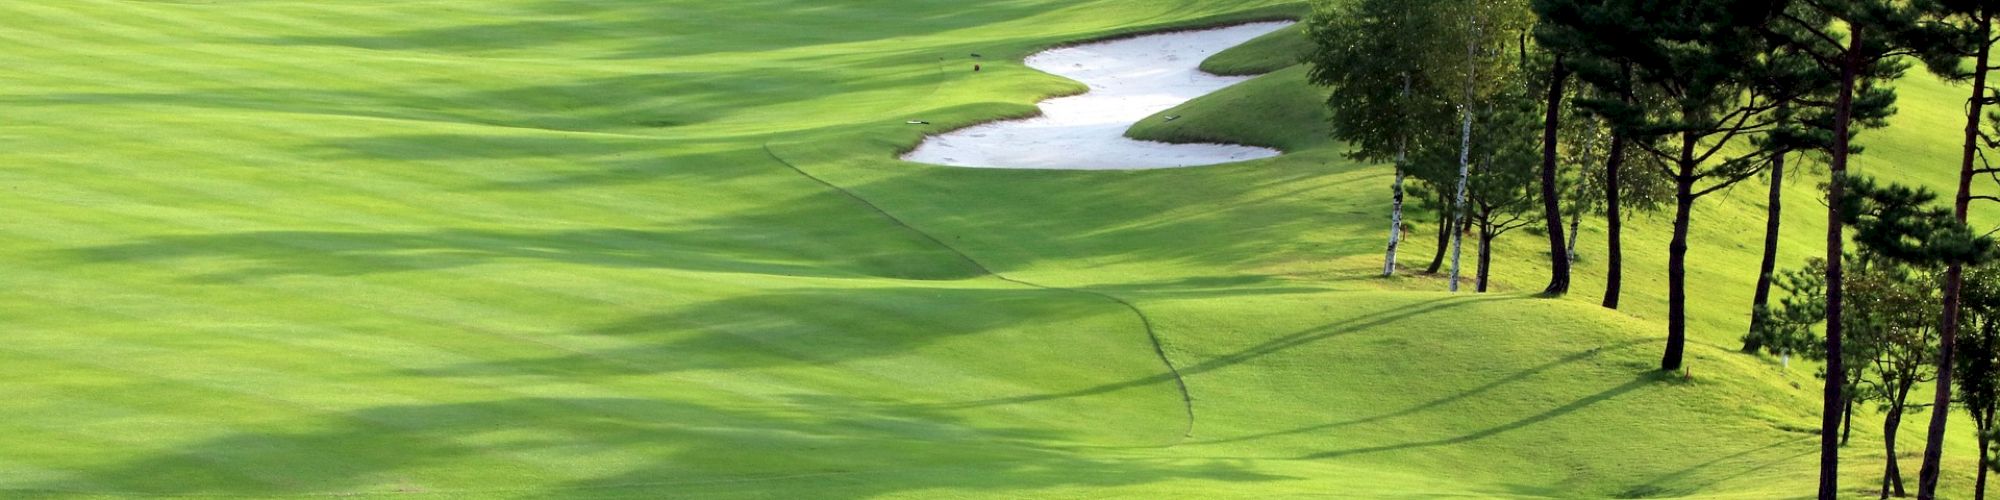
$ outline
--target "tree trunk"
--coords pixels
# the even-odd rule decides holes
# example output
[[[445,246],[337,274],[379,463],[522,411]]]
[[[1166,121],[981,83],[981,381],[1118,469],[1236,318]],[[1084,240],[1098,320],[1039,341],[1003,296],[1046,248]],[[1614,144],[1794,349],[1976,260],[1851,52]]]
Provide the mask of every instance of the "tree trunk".
[[[1572,214],[1568,226],[1567,242],[1566,245],[1568,262],[1573,269],[1577,257],[1576,246],[1578,239],[1579,228],[1582,214],[1580,210],[1576,213]]]
[[[1686,255],[1688,248],[1688,234],[1694,197],[1693,190],[1695,179],[1694,170],[1697,166],[1693,153],[1695,144],[1691,133],[1683,133],[1680,158],[1676,180],[1676,208],[1669,250],[1668,274],[1669,282],[1668,340],[1660,366],[1662,371],[1673,371],[1682,368],[1686,325]]]
[[[1473,108],[1474,86],[1477,79],[1477,37],[1467,37],[1467,71],[1464,92],[1464,101],[1461,105],[1462,121],[1461,153],[1459,160],[1460,169],[1454,209],[1457,218],[1464,219],[1470,169],[1470,138],[1473,121]],[[1449,290],[1456,293],[1459,289],[1461,270],[1462,237],[1464,230],[1459,230],[1453,237],[1452,262],[1449,280]],[[1478,28],[1478,19],[1475,14],[1468,12],[1472,29],[1476,32]]]
[[[1569,69],[1565,66],[1563,56],[1558,55],[1553,64],[1546,102],[1541,171],[1541,186],[1544,216],[1549,240],[1551,261],[1551,279],[1542,294],[1553,297],[1564,295],[1568,292],[1570,283],[1570,260],[1564,237],[1557,185],[1557,156],[1558,138],[1564,89],[1569,76]]]
[[[1452,231],[1458,224],[1450,210],[1441,210],[1436,249],[1433,258],[1425,271],[1426,274],[1437,274],[1440,270],[1450,243]]]
[[[1762,326],[1765,318],[1760,312],[1768,308],[1770,292],[1777,256],[1781,222],[1783,179],[1785,163],[1785,154],[1781,152],[1772,161],[1767,207],[1767,221],[1764,239],[1764,246],[1759,276],[1754,295],[1750,334],[1746,336],[1742,351],[1746,353],[1755,353],[1763,349],[1762,339],[1755,334]]]
[[[1391,227],[1383,272],[1384,277],[1394,276],[1397,263],[1397,253],[1402,234],[1402,215],[1404,200],[1404,187],[1405,173],[1402,167],[1403,159],[1403,154],[1399,153],[1397,163],[1393,188]]]
[[[1960,306],[1964,264],[1954,263],[1948,267],[1942,302],[1943,307],[1939,341],[1939,351],[1932,414],[1927,432],[1926,446],[1919,474],[1919,499],[1933,500],[1938,482],[1952,390],[1956,338],[1961,322]],[[1973,92],[1969,106],[1955,204],[1955,218],[1960,223],[1966,222],[1971,198],[1970,187],[1973,179],[1979,144],[1979,129],[1985,98],[1986,70],[1990,57],[1990,14],[1983,14],[1980,19],[1980,45],[1975,57]]]
[[[1460,170],[1454,212],[1459,219],[1464,219],[1465,208],[1468,189],[1470,168],[1469,157],[1469,139],[1471,131],[1472,117],[1469,105],[1464,113],[1462,133],[1462,146],[1460,158]],[[1455,232],[1452,238],[1451,264],[1449,291],[1458,292],[1461,273],[1461,263],[1463,230]]]
[[[1476,293],[1486,293],[1488,289],[1491,261],[1491,242],[1497,236],[1490,225],[1481,223],[1479,233],[1480,246],[1478,257],[1478,266],[1476,288]]]
[[[1614,133],[1606,162],[1606,185],[1607,263],[1606,288],[1602,303],[1603,308],[1618,309],[1622,283],[1622,218],[1620,202],[1621,188],[1619,178],[1626,143],[1623,135]]]
[[[1974,495],[1974,500],[1984,500],[1985,496],[1986,485],[1989,468],[1986,464],[1989,462],[1989,453],[1990,439],[1986,438],[1983,431],[1979,440],[1979,463],[1976,467],[1977,469]]]
[[[1897,457],[1896,443],[1908,388],[1907,384],[1898,390],[1898,394],[1894,396],[1897,400],[1892,402],[1885,418],[1883,430],[1886,461],[1881,498],[1887,499],[1893,490],[1894,496],[1901,497],[1906,495]]]
[[[1840,432],[1839,445],[1844,447],[1848,444],[1851,436],[1853,408],[1854,404],[1852,398],[1846,398],[1841,404],[1841,427]]]
[[[1398,151],[1395,162],[1395,177],[1393,186],[1391,224],[1391,228],[1386,253],[1383,277],[1393,276],[1396,270],[1398,249],[1403,233],[1403,208],[1405,196],[1404,184],[1406,173],[1404,166],[1407,159],[1407,136],[1399,139]],[[1406,101],[1411,91],[1411,76],[1405,72],[1402,96]]]
[[[1826,317],[1824,336],[1827,375],[1823,395],[1823,416],[1818,497],[1822,500],[1837,500],[1839,448],[1831,432],[1838,423],[1840,410],[1839,401],[1845,392],[1844,361],[1842,351],[1842,328],[1844,235],[1841,214],[1849,155],[1849,138],[1854,94],[1862,62],[1856,49],[1848,49],[1843,55],[1839,89],[1835,104],[1829,167],[1830,179],[1827,198],[1828,212],[1826,256]],[[1861,47],[1866,26],[1850,26],[1848,47]]]

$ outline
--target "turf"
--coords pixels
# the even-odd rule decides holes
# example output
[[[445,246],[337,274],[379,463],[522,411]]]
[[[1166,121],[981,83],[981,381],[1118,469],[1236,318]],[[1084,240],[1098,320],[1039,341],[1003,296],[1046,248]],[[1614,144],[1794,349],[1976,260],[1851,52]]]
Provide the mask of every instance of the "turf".
[[[1214,74],[1235,76],[1264,74],[1291,67],[1301,62],[1311,49],[1310,40],[1304,36],[1305,26],[1301,24],[1288,29],[1268,34],[1223,51],[1202,62],[1200,69]]]
[[[1571,300],[1537,300],[1534,237],[1510,236],[1496,261],[1502,294],[1452,296],[1422,275],[1378,279],[1388,168],[1349,162],[1323,135],[1316,94],[1295,66],[1169,112],[1185,118],[1135,128],[1134,136],[1181,140],[1234,139],[1286,148],[1286,157],[1218,167],[1137,172],[994,171],[930,167],[893,160],[927,133],[1031,111],[1036,97],[1077,91],[1077,85],[1021,67],[1025,54],[1076,40],[1300,14],[1302,6],[1276,1],[1021,0],[980,4],[906,0],[689,2],[660,0],[359,2],[6,2],[0,97],[9,111],[0,123],[0,259],[0,317],[11,328],[0,353],[0,486],[7,496],[313,496],[829,498],[1492,497],[1799,497],[1811,491],[1817,391],[1809,368],[1731,352],[1745,319],[1760,210],[1752,187],[1699,211],[1692,379],[1652,374],[1661,328],[1664,225],[1657,217],[1634,224],[1625,312],[1594,307],[1600,232],[1587,228],[1579,293]],[[1946,179],[1953,90],[1916,78],[1893,131],[1871,134],[1869,169],[1927,183]],[[1811,180],[1792,187],[1785,256],[1794,262],[1812,250]],[[1275,36],[1217,58],[1239,68],[1289,68],[1298,40]],[[1845,472],[1857,495],[1875,478],[1876,439],[1861,425]],[[1971,447],[1960,441],[1950,456],[1952,494],[1963,497]]]

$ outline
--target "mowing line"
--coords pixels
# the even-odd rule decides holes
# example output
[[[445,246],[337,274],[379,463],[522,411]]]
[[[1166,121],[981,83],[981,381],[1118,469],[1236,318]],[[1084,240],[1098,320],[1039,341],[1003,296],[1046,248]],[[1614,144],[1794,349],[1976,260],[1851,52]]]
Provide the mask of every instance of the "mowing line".
[[[1185,421],[1182,435],[1164,447],[1173,447],[1191,437],[1195,421],[1195,414],[1190,391],[1180,370],[1166,353],[1162,342],[1149,317],[1132,303],[1119,297],[1097,291],[1048,285],[1012,278],[994,271],[969,255],[927,232],[917,228],[856,193],[812,174],[775,153],[767,140],[761,148],[773,159],[798,174],[842,194],[894,224],[914,233],[956,256],[981,273],[1007,282],[1038,289],[1088,295],[1112,302],[1130,311],[1139,319],[1156,356],[1170,373],[1183,402]]]

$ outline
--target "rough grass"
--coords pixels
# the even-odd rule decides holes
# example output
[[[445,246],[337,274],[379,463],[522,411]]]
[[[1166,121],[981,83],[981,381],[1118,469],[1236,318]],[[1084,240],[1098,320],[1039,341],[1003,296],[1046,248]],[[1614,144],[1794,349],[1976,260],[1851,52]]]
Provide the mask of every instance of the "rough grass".
[[[710,2],[501,0],[390,3],[83,1],[0,5],[12,25],[0,93],[9,110],[0,141],[0,259],[0,316],[9,325],[0,386],[0,488],[9,496],[350,496],[732,498],[1800,497],[1810,492],[1816,396],[1809,369],[1730,353],[1746,312],[1757,212],[1752,203],[1710,203],[1700,212],[1693,379],[1655,375],[1664,223],[1636,223],[1626,313],[1596,309],[1588,271],[1574,301],[1444,294],[1430,277],[1377,278],[1388,169],[1346,161],[1323,136],[1314,93],[1292,68],[1182,108],[1174,126],[1134,132],[1192,140],[1236,138],[1293,151],[1285,157],[1228,166],[1141,172],[994,171],[929,167],[892,159],[925,133],[1030,110],[1029,103],[1075,85],[1022,67],[1022,56],[1062,42],[1300,12],[1285,2],[1033,0],[986,4],[903,0]],[[1949,91],[1912,90],[1897,132],[1878,134],[1874,154],[1913,161],[1903,178],[1930,178]],[[1503,290],[1535,287],[1533,238],[1513,236],[1499,258]],[[1794,188],[1787,259],[1811,249],[1810,182]],[[1846,469],[1857,493],[1875,478],[1865,430]],[[1276,48],[1228,56],[1272,68],[1290,65]],[[1971,453],[1963,445],[1951,455],[1957,493]],[[1275,36],[1257,47],[1297,45]]]

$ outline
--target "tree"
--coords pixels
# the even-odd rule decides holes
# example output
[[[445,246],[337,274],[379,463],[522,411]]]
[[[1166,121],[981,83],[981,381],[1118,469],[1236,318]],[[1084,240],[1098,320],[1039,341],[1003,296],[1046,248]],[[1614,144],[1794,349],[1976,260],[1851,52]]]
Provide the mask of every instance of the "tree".
[[[1839,207],[1846,223],[1855,227],[1854,243],[1869,255],[1877,255],[1891,266],[1905,266],[1918,269],[1939,269],[1953,265],[1974,265],[1992,260],[1996,251],[1992,238],[1974,234],[1970,227],[1956,219],[1951,211],[1935,205],[1937,195],[1926,190],[1896,185],[1879,185],[1868,178],[1848,178],[1850,196]],[[1944,307],[1958,308],[1957,301],[1943,302],[1930,291],[1933,276],[1912,285],[1897,285],[1898,289],[1911,288],[1924,293],[1897,292],[1894,296],[1885,296],[1876,275],[1862,275],[1853,280],[1856,319],[1857,335],[1872,341],[1877,351],[1895,359],[1888,363],[1877,357],[1877,370],[1887,373],[1892,367],[1900,378],[1890,381],[1886,374],[1881,380],[1894,389],[1890,416],[1899,418],[1910,383],[1928,381],[1919,374],[1932,373],[1934,378],[1941,378],[1947,370],[1939,370],[1928,357],[1932,352],[1949,350],[1941,345],[1942,323],[1932,322],[1933,317],[1956,318],[1958,311],[1944,311]],[[1887,428],[1885,439],[1890,447],[1889,479],[1893,479],[1893,489],[1899,497],[1904,491],[1894,458],[1895,428]],[[1920,339],[1910,332],[1926,333],[1934,338],[1917,350],[1916,344]],[[1864,335],[1880,335],[1899,332],[1904,337],[1870,339]],[[1892,486],[1885,481],[1883,492],[1885,499]],[[1938,412],[1946,411],[1949,406],[1938,406]]]
[[[1873,252],[1848,255],[1849,265],[1856,271],[1847,276],[1850,299],[1842,316],[1850,347],[1841,353],[1848,358],[1840,371],[1821,371],[1821,378],[1841,378],[1850,389],[1839,401],[1847,409],[1858,403],[1875,402],[1884,416],[1882,427],[1886,456],[1882,488],[1883,499],[1892,492],[1900,497],[1905,491],[1898,459],[1897,436],[1904,414],[1929,405],[1910,402],[1910,390],[1934,377],[1930,355],[1938,342],[1935,318],[1937,305],[1931,285],[1935,274],[1901,264]],[[1763,311],[1767,317],[1759,329],[1764,348],[1787,354],[1797,352],[1823,360],[1823,352],[1812,348],[1816,339],[1810,328],[1824,320],[1824,262],[1815,259],[1806,269],[1787,273],[1785,286],[1796,294],[1785,299],[1783,307]],[[1843,410],[1844,422],[1851,427],[1851,411]]]
[[[1538,146],[1528,135],[1510,132],[1532,128],[1537,120],[1536,100],[1523,84],[1517,91],[1496,93],[1474,117],[1464,148],[1426,148],[1421,154],[1426,157],[1436,159],[1459,155],[1471,158],[1474,164],[1464,179],[1466,211],[1465,218],[1476,232],[1479,245],[1475,291],[1483,293],[1489,290],[1494,240],[1506,233],[1532,224],[1531,213],[1535,208]]]
[[[1473,170],[1473,132],[1475,115],[1492,107],[1493,96],[1519,88],[1519,66],[1509,59],[1508,45],[1516,37],[1523,36],[1532,24],[1532,17],[1521,0],[1452,0],[1438,6],[1437,13],[1463,14],[1462,22],[1452,23],[1453,29],[1440,30],[1431,40],[1448,42],[1461,49],[1463,58],[1460,63],[1435,66],[1439,70],[1457,73],[1439,80],[1462,82],[1462,92],[1455,94],[1453,104],[1460,118],[1459,133],[1458,175],[1452,209],[1462,228],[1466,223],[1467,204]],[[1461,274],[1462,230],[1452,234],[1452,267],[1449,279],[1450,291],[1458,291]],[[1401,38],[1410,34],[1394,34]]]
[[[1583,197],[1606,218],[1606,281],[1601,306],[1611,309],[1618,309],[1622,292],[1623,222],[1635,214],[1659,210],[1672,195],[1671,184],[1659,172],[1664,171],[1655,157],[1627,153],[1635,148],[1627,147],[1632,139],[1614,129],[1607,129],[1609,148],[1599,160],[1603,168],[1586,171],[1586,185],[1594,189],[1581,192],[1571,198]]]
[[[1564,238],[1563,218],[1560,204],[1558,182],[1559,133],[1564,112],[1565,87],[1570,79],[1570,71],[1565,63],[1565,54],[1556,53],[1548,65],[1541,151],[1540,185],[1544,220],[1550,248],[1551,268],[1550,281],[1543,291],[1543,295],[1553,297],[1568,294],[1572,259],[1571,250]]]
[[[1464,230],[1464,225],[1453,209],[1451,200],[1439,186],[1450,185],[1430,181],[1426,176],[1414,170],[1412,174],[1419,182],[1408,187],[1408,193],[1419,201],[1418,210],[1436,213],[1439,220],[1436,231],[1436,243],[1433,257],[1423,273],[1435,275],[1440,272],[1453,235]],[[1412,157],[1411,162],[1412,167],[1420,166],[1424,163]],[[1455,171],[1455,165],[1450,170]]]
[[[1906,495],[1899,464],[1897,445],[1900,425],[1906,411],[1922,409],[1926,404],[1911,405],[1908,395],[1917,384],[1929,381],[1935,376],[1930,355],[1937,347],[1937,302],[1931,288],[1932,273],[1889,262],[1864,257],[1846,285],[1852,295],[1844,319],[1854,342],[1874,354],[1867,360],[1871,365],[1856,387],[1856,400],[1877,402],[1884,415],[1882,431],[1886,457],[1880,498]]]
[[[1769,76],[1768,47],[1760,29],[1773,14],[1769,4],[1727,0],[1598,0],[1537,0],[1536,6],[1546,23],[1558,26],[1565,36],[1548,38],[1549,44],[1562,46],[1582,80],[1626,94],[1624,99],[1595,99],[1581,103],[1603,115],[1634,147],[1667,163],[1665,174],[1675,185],[1675,214],[1669,252],[1669,297],[1668,338],[1660,369],[1673,371],[1681,367],[1686,335],[1686,257],[1689,245],[1688,235],[1694,201],[1757,174],[1765,164],[1766,150],[1732,151],[1737,140],[1772,130],[1777,123],[1770,112],[1796,96],[1796,89],[1776,87]],[[1640,91],[1660,97],[1655,101],[1629,98]]]
[[[1854,273],[1844,276],[1851,301],[1832,301],[1833,274],[1825,272],[1827,261],[1815,259],[1811,270],[1787,273],[1781,286],[1792,292],[1780,308],[1762,310],[1750,338],[1766,349],[1781,353],[1800,352],[1828,361],[1822,376],[1842,391],[1828,396],[1829,414],[1840,419],[1823,425],[1823,442],[1846,443],[1840,424],[1851,423],[1852,405],[1858,401],[1879,401],[1885,413],[1884,429],[1887,454],[1882,496],[1905,493],[1896,453],[1896,432],[1904,412],[1932,405],[1909,403],[1908,392],[1917,384],[1931,380],[1937,372],[1929,357],[1938,347],[1940,327],[1933,319],[1941,315],[1942,304],[1934,288],[1938,269],[1951,262],[1976,263],[1992,261],[1996,251],[1992,238],[1974,234],[1970,227],[1953,219],[1951,212],[1935,205],[1936,195],[1925,190],[1890,184],[1884,185],[1862,177],[1841,178],[1842,190],[1849,194],[1837,208],[1843,228],[1852,228],[1857,252],[1844,257]],[[1848,336],[1841,348],[1816,351],[1804,348],[1815,341],[1809,325],[1821,323],[1827,336],[1839,331]],[[1843,324],[1834,325],[1823,318],[1835,318]]]
[[[1990,451],[1995,445],[1995,413],[2000,410],[2000,268],[1981,266],[1967,270],[1963,285],[1960,317],[1969,334],[1957,337],[1955,368],[1959,381],[1955,386],[1959,402],[1975,425],[1975,436],[1979,441],[1980,456],[1975,487],[1975,500],[1983,500],[1988,472],[1995,467],[1995,457]]]
[[[1824,339],[1830,365],[1842,363],[1842,333],[1843,269],[1838,257],[1846,251],[1841,221],[1849,157],[1856,151],[1851,142],[1857,125],[1877,124],[1893,111],[1894,92],[1878,84],[1899,78],[1906,66],[1900,58],[1925,53],[1920,47],[1938,42],[1922,23],[1929,3],[1898,0],[1818,0],[1779,3],[1773,21],[1763,28],[1775,43],[1812,61],[1824,74],[1835,76],[1838,87],[1833,101],[1816,104],[1827,111],[1830,142],[1827,148],[1829,174],[1827,256],[1827,329]],[[1824,387],[1819,498],[1829,500],[1838,497],[1838,446],[1831,434],[1840,419],[1838,400],[1845,391],[1839,377],[1829,377]]]
[[[1331,88],[1327,104],[1331,116],[1332,136],[1353,147],[1347,156],[1367,163],[1393,161],[1395,172],[1391,191],[1390,232],[1384,264],[1383,276],[1394,274],[1403,226],[1406,178],[1413,172],[1407,160],[1412,141],[1432,140],[1422,132],[1440,130],[1440,121],[1452,119],[1450,103],[1441,97],[1450,85],[1440,89],[1437,73],[1426,69],[1450,53],[1433,38],[1415,35],[1447,29],[1434,1],[1365,0],[1354,2],[1318,2],[1308,23],[1308,33],[1316,48],[1308,55],[1310,81]],[[1448,220],[1441,222],[1441,232],[1453,224]]]
[[[1761,328],[1760,323],[1766,319],[1774,270],[1776,263],[1780,232],[1786,153],[1778,152],[1772,156],[1771,163],[1767,174],[1769,182],[1767,200],[1767,213],[1762,258],[1760,263],[1759,278],[1753,295],[1752,316],[1749,332],[1744,339],[1743,352],[1755,353],[1762,349],[1760,337],[1754,334]]]
[[[1633,141],[1650,139],[1630,137],[1630,133],[1611,128],[1609,141],[1610,145],[1595,181],[1601,192],[1606,228],[1607,251],[1605,288],[1601,306],[1618,310],[1622,293],[1623,263],[1623,224],[1626,219],[1639,213],[1657,211],[1673,198],[1671,180],[1659,173],[1667,171],[1656,156],[1629,153],[1639,148],[1629,146]],[[1613,81],[1606,92],[1630,106],[1637,107],[1640,100],[1658,100],[1655,96],[1640,94],[1629,85],[1629,71],[1621,71],[1619,79]]]
[[[1940,24],[1951,35],[1927,61],[1931,71],[1951,81],[1970,82],[1971,94],[1968,100],[1953,215],[1958,223],[1966,222],[1972,197],[1971,186],[1974,175],[1981,169],[1975,167],[1981,142],[1991,141],[1980,133],[1980,123],[1985,106],[1992,100],[1987,88],[1988,72],[1994,69],[1991,59],[1993,45],[2000,42],[1993,29],[1996,16],[2000,16],[2000,2],[1989,0],[1951,0],[1942,2],[1947,22]],[[1961,322],[1961,303],[1966,263],[1953,262],[1947,265],[1942,293],[1941,344],[1936,363],[1938,374],[1932,403],[1939,409],[1934,412],[1927,431],[1926,447],[1920,472],[1919,498],[1934,498],[1940,471],[1943,447],[1951,400],[1955,363],[1954,359]],[[1971,68],[1965,68],[1964,60],[1970,58]],[[1991,426],[1982,423],[1982,431]],[[1981,478],[1983,486],[1984,472],[1982,467]]]
[[[1762,349],[1776,355],[1824,361],[1826,352],[1819,348],[1823,337],[1814,329],[1824,323],[1826,303],[1825,260],[1816,257],[1810,259],[1801,268],[1779,272],[1774,278],[1774,285],[1787,293],[1776,306],[1756,311],[1761,318],[1750,335]],[[1845,446],[1851,431],[1851,409],[1857,400],[1857,391],[1874,354],[1866,343],[1841,351],[1846,358],[1839,373],[1845,389],[1837,403],[1843,408],[1841,426],[1838,430],[1839,444]],[[1823,365],[1816,376],[1825,379],[1831,372]],[[1852,262],[1856,257],[1851,254],[1847,257]]]
[[[1761,351],[1760,338],[1756,333],[1767,316],[1763,313],[1768,307],[1779,242],[1787,157],[1791,151],[1805,149],[1824,143],[1826,138],[1815,129],[1799,123],[1790,105],[1781,105],[1775,112],[1777,126],[1767,137],[1760,139],[1771,152],[1767,173],[1768,183],[1766,224],[1758,279],[1753,296],[1751,325],[1744,339],[1743,352],[1753,353]],[[1802,72],[1779,72],[1794,75],[1810,75]],[[1792,59],[1795,65],[1802,61]]]

